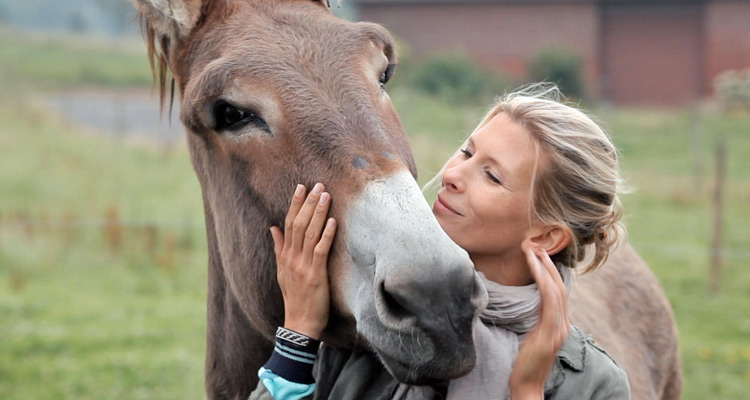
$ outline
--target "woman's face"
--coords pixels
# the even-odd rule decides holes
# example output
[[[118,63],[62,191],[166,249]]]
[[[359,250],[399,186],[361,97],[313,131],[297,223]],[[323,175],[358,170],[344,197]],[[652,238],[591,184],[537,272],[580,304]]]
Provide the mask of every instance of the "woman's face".
[[[529,223],[529,192],[536,154],[534,140],[524,127],[514,122],[504,113],[499,113],[469,138],[468,143],[461,153],[449,160],[443,175],[442,188],[434,205],[433,211],[440,225],[455,242],[469,253],[473,260],[486,259],[496,264],[523,258],[521,243],[532,232]],[[541,158],[539,168],[543,167]]]

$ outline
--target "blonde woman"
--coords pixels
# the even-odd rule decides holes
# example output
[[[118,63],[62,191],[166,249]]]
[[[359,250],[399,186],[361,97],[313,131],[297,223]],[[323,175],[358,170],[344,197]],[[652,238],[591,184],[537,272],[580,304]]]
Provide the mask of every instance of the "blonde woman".
[[[301,359],[293,360],[275,352],[270,361],[258,372],[262,382],[251,398],[297,399],[338,397],[424,399],[428,398],[467,399],[629,399],[627,376],[618,364],[567,321],[567,296],[572,284],[572,269],[588,271],[600,266],[623,234],[618,190],[621,184],[616,150],[608,136],[583,111],[557,101],[560,92],[551,84],[540,84],[500,97],[471,135],[431,182],[441,186],[432,211],[444,231],[469,254],[488,291],[489,303],[474,327],[478,363],[468,375],[441,385],[422,387],[400,384],[391,379],[361,379],[379,368],[363,354],[342,354],[323,345],[319,366],[313,379],[312,364],[317,351],[295,347]],[[311,246],[290,246],[289,237],[277,227],[271,227],[278,267],[278,278],[285,300],[285,328],[315,340],[326,326],[329,304],[325,258],[335,233],[335,220],[325,218],[331,199],[320,183],[307,196],[303,187],[293,196],[288,217],[316,232]],[[317,247],[318,257],[311,253]]]

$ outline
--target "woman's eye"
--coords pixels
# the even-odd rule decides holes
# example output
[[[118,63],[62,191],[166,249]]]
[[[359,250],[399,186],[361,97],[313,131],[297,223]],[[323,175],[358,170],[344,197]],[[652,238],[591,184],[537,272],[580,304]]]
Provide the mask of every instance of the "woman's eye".
[[[490,180],[494,183],[498,184],[502,184],[502,181],[497,177],[490,171],[485,171],[486,174]]]
[[[472,153],[467,149],[460,149],[460,150],[464,155],[467,159],[471,157],[472,155]]]

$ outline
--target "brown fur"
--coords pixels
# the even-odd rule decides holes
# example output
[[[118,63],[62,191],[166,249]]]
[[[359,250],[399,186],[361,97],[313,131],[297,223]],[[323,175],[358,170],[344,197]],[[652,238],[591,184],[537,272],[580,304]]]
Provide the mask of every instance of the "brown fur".
[[[633,399],[680,399],[682,382],[680,355],[677,339],[677,332],[671,308],[660,284],[647,265],[630,246],[626,245],[616,250],[602,267],[580,277],[573,287],[570,303],[571,322],[594,336],[592,337],[627,371]]]
[[[269,225],[282,225],[289,197],[296,183],[326,182],[334,200],[331,211],[334,216],[344,215],[349,200],[371,180],[405,167],[416,174],[414,161],[396,112],[378,88],[377,79],[384,59],[396,60],[389,34],[378,25],[345,23],[331,16],[324,2],[308,0],[258,0],[170,1],[168,10],[155,10],[154,0],[132,0],[142,15],[148,50],[161,98],[165,99],[169,69],[181,96],[183,122],[187,128],[191,160],[202,187],[209,249],[207,344],[205,374],[208,399],[245,399],[257,383],[256,371],[271,354],[273,329],[283,323],[283,303],[276,280]],[[678,399],[680,384],[679,356],[671,310],[656,279],[629,246],[615,254],[602,269],[583,277],[571,300],[572,318],[612,353],[628,372],[635,399]],[[270,128],[256,129],[246,135],[218,134],[211,126],[211,104],[227,96],[261,114]],[[333,297],[331,321],[323,339],[337,346],[356,346],[358,340],[353,319],[340,305],[336,277],[345,273],[340,257],[346,244],[335,242],[330,267]],[[176,7],[187,18],[171,23],[170,11]],[[338,236],[346,232],[347,226],[341,226]]]

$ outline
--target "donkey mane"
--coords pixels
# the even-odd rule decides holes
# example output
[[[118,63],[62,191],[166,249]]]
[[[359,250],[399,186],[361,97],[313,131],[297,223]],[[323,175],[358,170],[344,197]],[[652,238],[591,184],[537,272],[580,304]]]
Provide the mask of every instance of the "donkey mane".
[[[152,76],[152,90],[158,89],[159,95],[159,107],[160,113],[163,112],[166,93],[166,88],[167,82],[170,82],[170,90],[169,113],[171,113],[174,100],[175,86],[175,82],[173,77],[169,76],[168,59],[168,54],[162,49],[169,49],[170,39],[167,35],[158,35],[153,25],[143,12],[138,12],[138,18],[141,29],[141,34],[145,37],[145,41],[147,48],[147,54]]]

